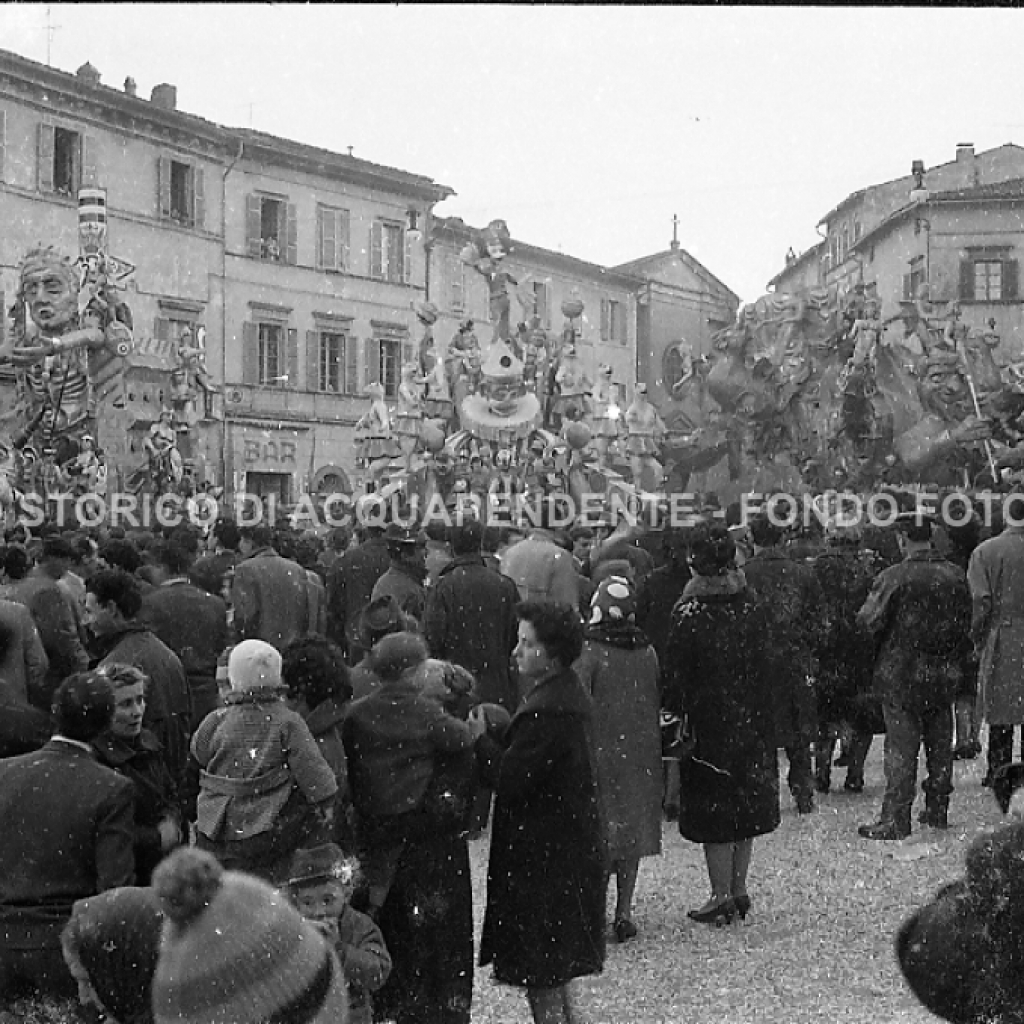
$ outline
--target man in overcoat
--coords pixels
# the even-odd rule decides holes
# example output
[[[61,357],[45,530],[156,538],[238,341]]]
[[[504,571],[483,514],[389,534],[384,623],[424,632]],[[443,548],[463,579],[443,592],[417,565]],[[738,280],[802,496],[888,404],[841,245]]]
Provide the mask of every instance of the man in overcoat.
[[[519,700],[510,673],[511,654],[516,644],[518,589],[510,579],[485,565],[481,551],[483,527],[479,521],[472,520],[452,528],[451,542],[454,559],[441,571],[435,584],[430,590],[424,619],[424,634],[433,657],[460,665],[472,673],[476,681],[476,695],[484,702],[497,703],[513,714]]]
[[[1024,725],[1024,500],[1010,497],[1007,502],[1006,525],[1001,533],[981,543],[970,555],[968,578],[973,604],[972,637],[980,656],[979,679],[980,711],[988,723],[988,769],[983,783],[989,786],[996,771],[1012,760],[1014,726]]]
[[[812,775],[811,749],[817,730],[815,684],[818,650],[823,636],[825,605],[819,582],[813,568],[805,562],[794,561],[779,546],[784,534],[784,528],[777,517],[763,511],[752,518],[750,528],[755,554],[742,566],[749,588],[765,606],[770,622],[770,642],[767,652],[775,685],[776,740],[786,751],[789,762],[788,784],[799,813],[810,813],[814,807],[814,783]]]
[[[329,570],[327,578],[327,635],[346,651],[350,664],[357,664],[365,653],[360,644],[359,633],[360,614],[369,603],[375,585],[388,569],[390,561],[383,528],[367,524],[360,527],[361,541],[358,546],[345,551]]]
[[[24,990],[72,998],[77,990],[61,954],[61,933],[75,901],[118,886],[132,885],[134,878],[133,829],[133,786],[131,781],[99,763],[90,742],[109,728],[114,712],[114,691],[109,681],[93,675],[77,674],[64,681],[54,694],[55,735],[39,751],[0,760],[0,946],[0,1007]]]
[[[971,600],[964,572],[937,554],[932,545],[933,521],[918,511],[901,515],[899,540],[904,561],[879,573],[857,619],[876,639],[878,646],[873,675],[874,691],[881,701],[886,730],[884,761],[886,788],[879,820],[858,830],[862,838],[897,841],[910,835],[919,748],[924,743],[928,775],[922,787],[926,796],[925,810],[919,820],[930,827],[946,828],[949,796],[952,791],[953,702],[974,657],[970,639]]]

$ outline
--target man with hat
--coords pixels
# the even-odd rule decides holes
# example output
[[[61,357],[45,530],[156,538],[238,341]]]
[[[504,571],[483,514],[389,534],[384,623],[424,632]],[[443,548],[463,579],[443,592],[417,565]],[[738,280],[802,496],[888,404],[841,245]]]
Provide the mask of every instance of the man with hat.
[[[356,528],[360,538],[358,546],[345,551],[329,570],[327,578],[327,636],[347,651],[350,663],[355,664],[362,658],[364,652],[359,639],[359,618],[362,610],[370,601],[374,586],[389,567],[390,561],[383,528],[365,523]]]
[[[932,546],[933,520],[919,509],[897,517],[903,562],[881,571],[858,615],[858,622],[876,637],[879,644],[873,674],[874,692],[881,701],[886,730],[884,754],[886,788],[879,820],[858,830],[861,837],[877,840],[900,840],[910,835],[919,748],[924,741],[928,774],[923,786],[927,803],[919,821],[934,828],[946,828],[948,803],[952,787],[953,702],[973,657],[970,638],[971,600],[965,573],[936,552]]]
[[[426,599],[425,577],[426,537],[417,528],[401,526],[397,523],[390,523],[384,533],[391,565],[375,584],[371,596],[371,601],[387,595],[392,596],[402,611],[414,617],[418,622],[422,620]]]

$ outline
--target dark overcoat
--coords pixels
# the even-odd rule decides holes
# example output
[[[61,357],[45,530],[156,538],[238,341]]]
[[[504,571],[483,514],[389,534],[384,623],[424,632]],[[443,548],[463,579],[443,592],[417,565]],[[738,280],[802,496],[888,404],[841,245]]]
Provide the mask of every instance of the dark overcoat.
[[[496,790],[488,873],[487,898],[480,951],[480,964],[493,963],[495,981],[533,988],[559,987],[579,976],[601,972],[605,953],[605,843],[600,815],[591,734],[591,702],[573,671],[568,670],[543,681],[527,696],[512,721],[504,751],[486,735],[477,743],[485,778]]]
[[[357,547],[348,550],[330,568],[327,579],[327,636],[351,653],[359,647],[358,625],[361,612],[370,601],[374,586],[391,565],[384,537],[372,537]]]
[[[134,849],[137,885],[146,886],[150,884],[153,870],[163,857],[162,845],[158,825],[167,816],[181,824],[181,814],[176,787],[163,758],[159,742],[149,730],[143,729],[136,741],[128,741],[107,732],[92,742],[102,763],[130,780],[134,790]]]
[[[867,597],[876,574],[882,566],[880,558],[873,552],[850,543],[840,543],[828,547],[813,563],[824,600],[822,615],[827,624],[819,650],[816,682],[819,720],[830,723],[848,721],[873,732],[883,732],[880,709],[871,692],[875,647],[875,641],[857,620],[857,613]]]
[[[229,644],[225,602],[220,597],[216,597],[182,579],[175,579],[155,587],[144,596],[138,618],[147,624],[155,635],[178,656],[186,674],[192,698],[192,713],[191,728],[195,728],[218,703],[216,676],[218,658]]]
[[[857,618],[876,637],[878,645],[873,677],[874,692],[881,701],[899,704],[917,712],[952,704],[975,660],[970,638],[971,598],[964,572],[932,551],[909,554],[902,562],[879,573]]]
[[[804,561],[798,562],[779,551],[764,550],[743,564],[743,572],[750,590],[764,603],[769,623],[769,642],[765,649],[775,693],[775,717],[776,739],[779,746],[812,741],[818,729],[814,683],[817,670],[817,656],[824,625],[822,593],[813,568]]]
[[[429,592],[423,624],[424,634],[433,657],[450,661],[467,669],[475,678],[475,694],[481,701],[499,704],[512,713],[519,701],[510,670],[511,655],[516,642],[518,624],[515,611],[518,600],[518,589],[513,581],[485,565],[481,555],[464,555],[457,557],[443,569]]]
[[[779,783],[773,705],[775,699],[766,652],[769,644],[769,625],[764,607],[738,582],[734,589],[712,590],[699,578],[676,605],[663,675],[665,708],[686,717],[696,740],[693,758],[681,762],[680,834],[690,841],[702,843],[732,843],[773,831],[780,823]]]
[[[134,876],[133,835],[133,790],[131,782],[99,763],[95,755],[81,746],[52,738],[40,751],[0,761],[0,933],[0,944],[12,948],[59,948],[60,932],[70,917],[74,901],[111,888],[132,884]]]

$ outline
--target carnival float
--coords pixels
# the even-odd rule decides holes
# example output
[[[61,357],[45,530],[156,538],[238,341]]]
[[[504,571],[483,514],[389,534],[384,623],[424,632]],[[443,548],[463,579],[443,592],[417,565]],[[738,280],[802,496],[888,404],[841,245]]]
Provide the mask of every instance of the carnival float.
[[[714,490],[725,503],[745,492],[869,491],[880,486],[990,488],[1016,484],[1024,465],[1024,365],[997,362],[1001,342],[993,321],[983,331],[964,326],[958,302],[933,299],[925,287],[886,320],[871,286],[768,295],[740,308],[734,323],[714,336],[709,354],[696,356],[681,344],[663,384],[669,397],[656,408],[642,382],[613,380],[610,367],[588,368],[580,354],[583,302],[573,297],[562,302],[562,332],[548,332],[526,314],[530,297],[508,268],[513,244],[505,221],[495,220],[462,252],[461,259],[488,283],[491,332],[483,341],[466,320],[445,345],[435,334],[440,311],[427,300],[414,307],[421,333],[390,403],[381,384],[368,386],[369,406],[355,428],[361,491],[443,502],[446,506],[549,495],[619,495],[625,499]],[[6,325],[0,360],[15,370],[18,401],[3,415],[6,441],[0,441],[0,505],[8,512],[21,492],[46,496],[103,494],[108,472],[95,429],[105,410],[124,405],[125,373],[133,355],[132,315],[121,294],[134,267],[107,253],[104,192],[94,188],[80,193],[80,254],[74,262],[43,246],[27,254],[19,269],[19,290]],[[177,338],[165,409],[150,423],[137,466],[126,476],[127,489],[188,498],[193,488],[177,443],[189,424],[182,410],[199,400],[206,416],[218,391],[203,363],[203,341],[186,332]]]
[[[102,499],[107,494],[109,465],[98,435],[102,423],[109,433],[126,403],[126,374],[135,351],[132,313],[122,295],[135,269],[133,265],[107,252],[106,192],[101,188],[82,188],[78,195],[79,255],[73,261],[52,247],[37,246],[24,257],[18,269],[18,291],[3,326],[0,365],[14,369],[16,401],[0,415],[0,514],[9,518],[25,494],[47,503],[88,496]],[[124,474],[125,490],[159,497],[170,494],[185,498],[193,487],[179,449],[179,438],[189,427],[186,410],[200,395],[207,413],[211,396],[218,392],[205,367],[202,342],[186,330],[177,340],[164,406],[155,417],[142,444],[142,458]]]

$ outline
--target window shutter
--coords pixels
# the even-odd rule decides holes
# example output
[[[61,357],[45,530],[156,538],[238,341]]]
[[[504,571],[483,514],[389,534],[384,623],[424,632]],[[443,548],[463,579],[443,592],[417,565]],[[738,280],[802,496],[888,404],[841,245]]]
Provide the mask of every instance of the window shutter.
[[[342,392],[350,394],[358,393],[358,345],[354,337],[346,336],[344,340],[345,374],[342,384]]]
[[[376,338],[366,338],[364,345],[364,387],[372,383],[380,383],[380,367],[381,357],[380,340]]]
[[[400,233],[402,241],[402,270],[401,279],[403,283],[410,284],[412,280],[412,245],[409,233],[403,229]]]
[[[1010,259],[1003,261],[1002,268],[1002,299],[1016,301],[1018,298],[1018,261]]]
[[[262,206],[261,197],[255,194],[249,194],[246,199],[246,223],[247,245],[249,257],[260,258],[262,249],[261,244],[261,212]]]
[[[286,210],[285,262],[291,265],[297,265],[297,214],[295,204],[287,203]]]
[[[412,362],[415,358],[415,345],[410,341],[403,341],[401,347],[402,364],[403,366]]]
[[[287,357],[287,370],[288,380],[284,382],[285,386],[291,389],[297,389],[299,385],[299,361],[297,329],[289,328],[286,333]]]
[[[960,265],[959,282],[959,299],[969,301],[974,299],[974,263],[970,259],[961,261]]]
[[[336,220],[335,211],[318,205],[317,212],[318,238],[318,268],[326,270],[336,269],[337,259]]]
[[[913,300],[912,289],[912,274],[903,274],[903,287],[902,292],[904,300]]]
[[[609,300],[602,298],[601,300],[600,315],[601,319],[600,324],[600,336],[602,341],[608,341],[611,337],[611,309]]]
[[[4,181],[5,163],[6,122],[6,110],[0,110],[0,181]]]
[[[171,161],[169,157],[159,156],[157,163],[158,215],[161,218],[169,218],[171,214]]]
[[[325,390],[326,381],[321,379],[320,370],[320,354],[319,335],[317,331],[306,331],[306,391],[318,391]]]
[[[540,295],[538,301],[538,312],[541,317],[544,328],[550,328],[550,316],[549,289],[547,283],[541,285]]]
[[[205,230],[205,172],[203,167],[195,166],[192,173],[193,185],[193,203],[192,207],[194,227],[199,230]]]
[[[96,149],[96,137],[89,135],[82,135],[80,140],[81,154],[81,173],[79,186],[94,187],[97,182]]]
[[[37,153],[37,183],[39,191],[53,191],[54,185],[53,173],[55,138],[55,130],[53,125],[40,123],[39,127]]]
[[[337,261],[337,269],[349,271],[350,231],[350,214],[348,210],[337,211],[337,244],[338,248]]]
[[[370,241],[370,276],[376,278],[383,278],[383,255],[382,251],[383,245],[383,226],[381,222],[375,221],[371,224]]]
[[[258,324],[251,322],[243,322],[242,328],[243,332],[242,345],[242,382],[246,384],[259,384],[259,331]]]

